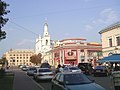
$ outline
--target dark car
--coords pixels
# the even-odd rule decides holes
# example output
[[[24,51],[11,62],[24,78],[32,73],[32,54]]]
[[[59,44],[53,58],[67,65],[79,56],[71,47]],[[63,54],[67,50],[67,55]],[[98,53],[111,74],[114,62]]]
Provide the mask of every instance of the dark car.
[[[78,68],[80,68],[83,73],[89,75],[93,73],[93,69],[91,63],[80,63],[78,64]]]
[[[105,66],[96,66],[94,69],[93,75],[96,76],[108,76],[110,73],[107,67]]]
[[[85,74],[78,72],[60,72],[62,73],[57,73],[53,79],[52,78],[52,83],[51,90],[106,90],[104,88],[99,85],[95,83],[94,83],[93,79],[92,82]]]
[[[50,68],[50,67],[49,63],[42,63],[40,66],[40,68]]]

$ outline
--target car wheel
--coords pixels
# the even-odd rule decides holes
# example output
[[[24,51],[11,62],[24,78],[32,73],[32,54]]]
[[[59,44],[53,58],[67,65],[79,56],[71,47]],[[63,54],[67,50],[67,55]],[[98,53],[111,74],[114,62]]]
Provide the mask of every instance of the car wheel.
[[[52,84],[51,89],[51,90],[55,90]]]
[[[36,77],[34,76],[33,77],[33,78],[36,82]]]
[[[96,74],[93,75],[96,77]]]
[[[38,78],[36,77],[35,81],[38,82],[39,82]]]
[[[106,76],[109,76],[108,72],[107,74],[106,72]]]

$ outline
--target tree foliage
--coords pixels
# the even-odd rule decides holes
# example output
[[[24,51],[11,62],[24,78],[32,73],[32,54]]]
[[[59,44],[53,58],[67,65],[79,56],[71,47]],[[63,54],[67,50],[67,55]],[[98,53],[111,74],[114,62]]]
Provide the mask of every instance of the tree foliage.
[[[40,64],[42,60],[42,54],[40,52],[37,56],[36,54],[30,57],[30,62],[31,62],[37,65],[38,64]]]
[[[6,24],[8,20],[8,18],[5,18],[3,17],[11,11],[7,10],[6,11],[7,6],[8,6],[10,5],[5,2],[1,0],[0,1],[0,40],[7,38],[6,37],[6,32],[4,30],[3,32],[1,28],[4,27],[5,23]]]
[[[7,59],[4,57],[3,56],[0,60],[0,64],[2,64],[2,66],[3,66],[8,63]]]

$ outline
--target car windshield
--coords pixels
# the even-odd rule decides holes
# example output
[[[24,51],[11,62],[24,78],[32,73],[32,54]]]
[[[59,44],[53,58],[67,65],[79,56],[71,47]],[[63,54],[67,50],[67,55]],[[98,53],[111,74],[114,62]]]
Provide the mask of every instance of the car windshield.
[[[72,85],[70,84],[74,85],[72,84],[76,85],[81,84],[85,84],[92,83],[91,79],[90,81],[89,78],[85,76],[85,75],[81,73],[82,74],[66,74],[64,78],[65,80],[65,84],[68,85]]]
[[[75,67],[69,67],[70,70],[79,70],[79,68]]]
[[[96,66],[95,69],[105,69],[105,66]]]
[[[29,68],[29,70],[36,70],[36,68]]]
[[[50,68],[50,65],[47,63],[42,63],[40,67],[43,68]]]
[[[39,72],[51,72],[51,70],[49,69],[39,69]]]

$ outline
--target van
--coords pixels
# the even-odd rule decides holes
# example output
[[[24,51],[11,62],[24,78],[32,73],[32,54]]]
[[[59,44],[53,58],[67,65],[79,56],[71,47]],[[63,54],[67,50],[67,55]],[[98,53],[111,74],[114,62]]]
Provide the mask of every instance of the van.
[[[83,73],[89,75],[91,75],[93,73],[93,69],[91,63],[79,63],[78,65],[78,69],[79,67]]]

